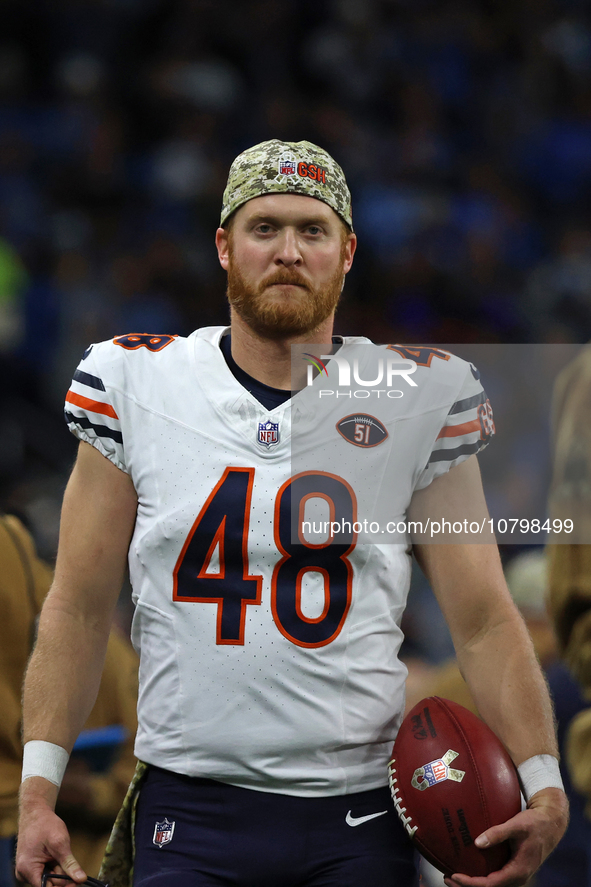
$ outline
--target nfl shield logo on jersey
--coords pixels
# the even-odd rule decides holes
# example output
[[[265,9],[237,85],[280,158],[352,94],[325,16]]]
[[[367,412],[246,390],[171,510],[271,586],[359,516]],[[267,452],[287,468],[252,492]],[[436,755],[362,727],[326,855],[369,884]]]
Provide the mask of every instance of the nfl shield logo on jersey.
[[[175,821],[170,821],[166,818],[161,822],[156,822],[153,839],[153,843],[157,846],[161,848],[165,845],[171,842],[174,833],[175,825]]]
[[[270,448],[278,443],[280,438],[279,433],[279,423],[277,423],[270,421],[264,422],[258,422],[258,443]]]

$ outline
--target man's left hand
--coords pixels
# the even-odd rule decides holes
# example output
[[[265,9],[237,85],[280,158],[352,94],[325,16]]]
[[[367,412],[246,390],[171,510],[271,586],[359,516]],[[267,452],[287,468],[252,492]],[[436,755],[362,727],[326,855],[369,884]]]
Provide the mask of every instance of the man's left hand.
[[[482,849],[509,840],[512,850],[511,858],[503,868],[484,877],[472,877],[459,873],[444,879],[447,887],[512,887],[521,887],[525,885],[562,838],[568,823],[568,801],[564,792],[556,788],[548,788],[538,792],[531,798],[527,808],[503,824],[489,828],[475,840],[475,844]]]

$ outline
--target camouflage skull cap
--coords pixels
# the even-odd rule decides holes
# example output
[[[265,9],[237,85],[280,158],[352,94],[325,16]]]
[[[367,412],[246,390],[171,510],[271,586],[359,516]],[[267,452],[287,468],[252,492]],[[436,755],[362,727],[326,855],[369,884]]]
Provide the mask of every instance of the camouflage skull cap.
[[[220,225],[224,225],[232,213],[249,200],[270,193],[294,193],[319,199],[331,207],[352,231],[351,197],[342,169],[326,151],[308,141],[288,142],[269,140],[256,145],[244,151],[232,163],[224,193]]]

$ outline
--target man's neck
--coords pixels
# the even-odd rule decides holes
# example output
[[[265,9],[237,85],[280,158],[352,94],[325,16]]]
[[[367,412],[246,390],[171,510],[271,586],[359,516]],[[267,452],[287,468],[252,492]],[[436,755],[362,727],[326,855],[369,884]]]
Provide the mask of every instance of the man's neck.
[[[232,357],[241,369],[260,382],[275,388],[287,390],[298,390],[306,385],[306,365],[298,366],[298,377],[292,371],[292,345],[309,345],[313,354],[315,346],[325,346],[332,341],[333,317],[329,318],[313,332],[305,335],[278,340],[269,339],[256,333],[232,310],[231,317],[231,345]],[[325,348],[317,347],[318,356]]]

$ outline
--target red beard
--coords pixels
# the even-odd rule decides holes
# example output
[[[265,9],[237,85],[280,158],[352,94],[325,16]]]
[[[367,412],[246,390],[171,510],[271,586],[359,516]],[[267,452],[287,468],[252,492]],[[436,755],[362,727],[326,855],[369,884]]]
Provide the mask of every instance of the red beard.
[[[344,278],[343,266],[344,245],[339,266],[333,277],[321,288],[313,289],[296,269],[279,268],[255,287],[245,281],[233,260],[232,250],[229,255],[227,295],[230,305],[243,320],[260,336],[277,340],[310,334],[334,313],[341,294]],[[292,284],[298,287],[289,293],[272,292],[267,289],[274,284]]]

